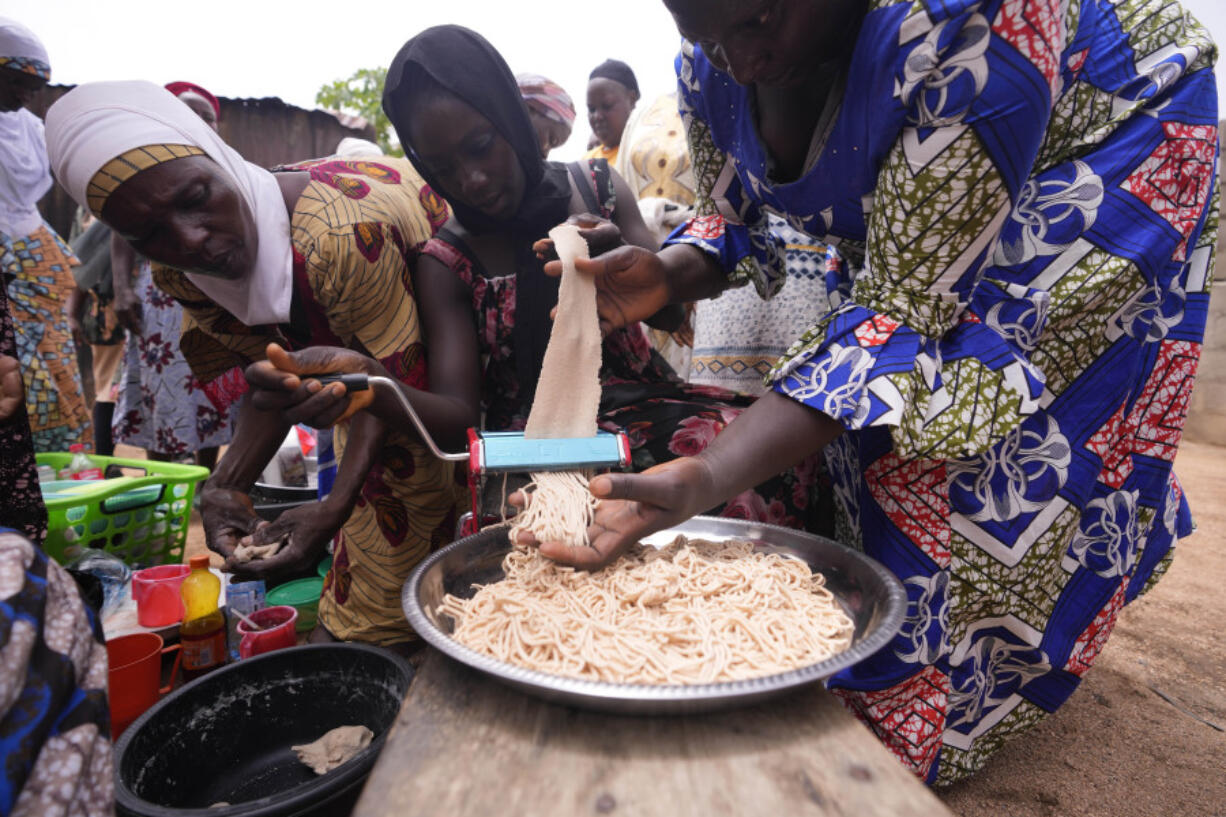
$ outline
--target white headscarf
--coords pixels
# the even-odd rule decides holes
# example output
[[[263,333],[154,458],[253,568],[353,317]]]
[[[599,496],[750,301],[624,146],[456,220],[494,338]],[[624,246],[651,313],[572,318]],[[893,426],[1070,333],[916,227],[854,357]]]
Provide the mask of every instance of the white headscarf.
[[[187,106],[163,87],[144,81],[84,83],[60,98],[47,112],[47,146],[54,175],[79,205],[87,206],[86,190],[95,173],[109,161],[132,149],[157,144],[184,144],[200,148],[231,178],[255,218],[259,239],[255,269],[248,275],[233,281],[196,273],[186,276],[207,296],[249,326],[289,321],[292,284],[292,253],[289,218],[279,186],[271,173],[244,160]]]
[[[35,34],[29,29],[11,18],[0,16],[0,57],[34,59],[49,67],[50,63],[45,47]]]
[[[42,220],[36,206],[37,202],[50,188],[52,183],[44,140],[43,124],[34,114],[23,108],[17,111],[0,113],[0,232],[15,238],[28,235],[41,226]],[[49,66],[47,52],[33,32],[10,18],[0,17],[0,57],[35,59]]]

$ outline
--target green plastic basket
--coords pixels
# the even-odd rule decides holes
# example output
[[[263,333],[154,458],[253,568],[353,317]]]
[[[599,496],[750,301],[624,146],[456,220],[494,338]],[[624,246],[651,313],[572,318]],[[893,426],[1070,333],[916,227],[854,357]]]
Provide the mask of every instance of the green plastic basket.
[[[125,477],[81,483],[81,487],[43,497],[48,511],[48,534],[44,547],[48,554],[62,563],[70,562],[85,548],[104,550],[120,558],[131,567],[181,562],[196,484],[210,475],[207,468],[192,465],[89,455],[101,469],[113,465],[144,471],[145,476]],[[68,453],[39,453],[36,458],[40,465],[48,465],[58,470],[67,466],[73,456]]]

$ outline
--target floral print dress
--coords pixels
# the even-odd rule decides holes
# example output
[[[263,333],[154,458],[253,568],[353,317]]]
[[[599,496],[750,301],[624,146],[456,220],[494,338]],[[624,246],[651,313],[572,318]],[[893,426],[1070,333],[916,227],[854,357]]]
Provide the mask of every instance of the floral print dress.
[[[716,256],[733,277],[770,295],[786,277],[781,244],[766,225],[769,213],[838,248],[848,263],[830,284],[831,307],[788,352],[769,376],[773,390],[838,420],[848,430],[826,452],[837,499],[841,538],[881,561],[904,581],[910,606],[902,631],[879,653],[828,682],[902,761],[930,783],[947,784],[978,769],[999,746],[1066,702],[1102,649],[1121,609],[1165,572],[1177,538],[1191,531],[1190,513],[1172,470],[1203,338],[1217,226],[1215,48],[1207,33],[1176,4],[1162,0],[870,0],[842,91],[827,104],[801,177],[777,182],[754,123],[752,93],[712,66],[699,47],[685,45],[676,65],[700,193],[696,218],[671,238]]]
[[[181,457],[203,449],[228,444],[233,434],[235,406],[218,407],[210,400],[182,354],[179,343],[183,320],[183,309],[176,301],[153,284],[150,263],[143,261],[132,287],[143,306],[142,332],[129,337],[126,345],[114,426],[114,439],[155,452]]]
[[[668,460],[700,453],[722,429],[754,401],[721,389],[683,383],[651,345],[638,324],[607,335],[603,343],[601,372],[602,394],[598,424],[607,431],[625,430],[632,446],[632,467],[637,472]],[[490,275],[456,234],[446,227],[422,249],[454,272],[470,290],[482,361],[482,408],[486,430],[523,430],[531,405],[531,396],[521,389],[515,355],[516,274]],[[798,528],[820,528],[819,460],[813,459],[731,499],[713,513]],[[611,218],[616,202],[606,161],[588,160],[604,218]]]

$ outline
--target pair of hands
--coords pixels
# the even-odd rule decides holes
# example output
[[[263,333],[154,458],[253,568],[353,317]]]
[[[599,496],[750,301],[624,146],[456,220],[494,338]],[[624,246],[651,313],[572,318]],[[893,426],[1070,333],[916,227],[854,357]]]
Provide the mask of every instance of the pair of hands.
[[[362,373],[372,376],[388,376],[379,362],[355,351],[337,347],[312,347],[290,353],[274,343],[267,347],[267,360],[250,365],[245,372],[254,406],[263,411],[277,411],[288,421],[318,428],[327,428],[368,407],[375,397],[372,390],[348,393],[343,384],[335,383],[324,386],[307,375],[331,373]],[[578,225],[594,256],[610,246],[616,248],[591,260],[579,260],[578,268],[597,277],[602,332],[607,332],[653,316],[668,303],[668,289],[664,279],[664,267],[656,254],[633,245],[623,245],[619,228],[611,222],[591,215],[577,215],[567,221]],[[534,243],[534,250],[543,258],[553,253],[553,241],[546,238]],[[546,274],[561,275],[561,261],[553,260],[545,265]]]
[[[227,559],[223,569],[233,573],[236,579],[243,581],[273,578],[311,571],[324,556],[328,542],[346,520],[325,501],[314,502],[285,511],[273,522],[261,519],[255,512],[249,495],[236,490],[206,487],[201,496],[201,507],[207,546]],[[239,564],[234,560],[234,551],[248,536],[252,545],[261,546],[284,540],[286,544],[272,557]]]
[[[314,502],[284,511],[273,523],[258,517],[246,492],[224,487],[207,487],[202,494],[201,507],[207,546],[227,559],[225,569],[241,580],[273,578],[311,571],[325,553],[327,544],[344,523],[349,514],[328,500]],[[366,407],[372,398],[371,390],[347,395],[343,383],[324,385],[308,375],[340,372],[384,374],[382,367],[372,359],[351,350],[334,347],[314,347],[292,353],[273,343],[267,347],[267,360],[253,364],[244,371],[250,387],[249,397],[257,410],[279,413],[286,422],[302,423],[318,428],[330,427]],[[245,542],[258,547],[284,541],[281,551],[271,557],[240,564],[234,558],[235,549]]]

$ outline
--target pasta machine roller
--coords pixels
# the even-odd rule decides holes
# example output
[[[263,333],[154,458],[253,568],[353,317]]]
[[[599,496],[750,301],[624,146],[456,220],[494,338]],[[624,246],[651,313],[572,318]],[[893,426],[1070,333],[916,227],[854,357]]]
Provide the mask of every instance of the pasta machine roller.
[[[468,451],[448,454],[440,449],[408,399],[394,381],[386,377],[357,374],[330,374],[326,375],[301,375],[324,383],[341,382],[352,392],[380,386],[395,396],[409,417],[420,436],[434,456],[445,461],[467,462],[472,516],[466,534],[473,533],[482,525],[481,499],[487,478],[491,475],[520,472],[562,471],[622,468],[629,466],[631,459],[629,439],[624,431],[611,432],[599,431],[596,436],[584,438],[534,439],[525,437],[523,432],[468,430]]]

